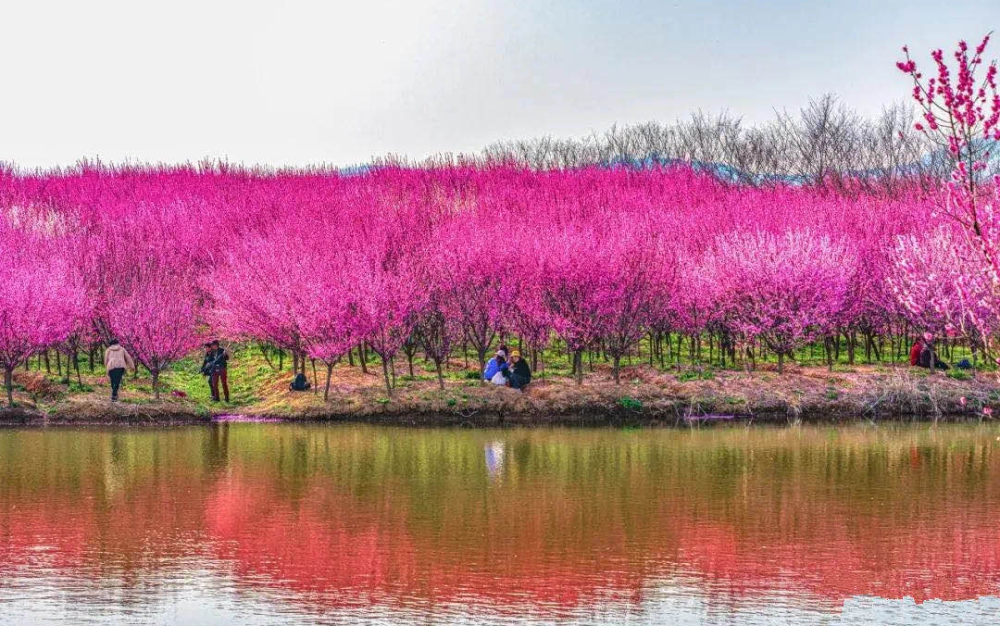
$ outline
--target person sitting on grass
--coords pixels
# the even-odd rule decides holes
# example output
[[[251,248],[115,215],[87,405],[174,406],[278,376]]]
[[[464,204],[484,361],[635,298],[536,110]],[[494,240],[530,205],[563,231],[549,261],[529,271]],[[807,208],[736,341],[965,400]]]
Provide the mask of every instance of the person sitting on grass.
[[[511,353],[511,365],[506,371],[506,375],[510,387],[514,389],[523,390],[530,384],[531,378],[531,371],[526,360],[521,357],[519,350],[513,350]]]
[[[920,366],[920,356],[924,348],[923,339],[918,337],[910,349],[909,357],[910,367],[916,367]]]
[[[493,358],[488,361],[483,374],[483,378],[485,381],[492,382],[496,375],[507,369],[508,367],[505,356],[502,350],[498,350],[494,358]],[[501,377],[506,378],[506,376]]]
[[[507,385],[507,380],[505,376],[505,373],[508,368],[508,365],[506,359],[498,353],[495,359],[498,366],[498,370],[494,374],[489,380],[492,385],[503,386]]]
[[[304,391],[309,390],[311,386],[304,373],[298,372],[290,384],[290,391]]]
[[[918,363],[918,367],[930,368],[932,360],[936,369],[949,370],[949,365],[941,360],[934,350],[933,337],[932,333],[925,333],[923,338],[922,347]]]

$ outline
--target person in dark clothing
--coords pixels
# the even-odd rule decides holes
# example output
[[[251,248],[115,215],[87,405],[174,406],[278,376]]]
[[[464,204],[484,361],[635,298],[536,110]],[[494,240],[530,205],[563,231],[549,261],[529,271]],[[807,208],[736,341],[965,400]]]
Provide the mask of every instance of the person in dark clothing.
[[[293,380],[290,384],[290,390],[295,391],[305,391],[311,388],[311,386],[304,374],[300,372],[295,376]]]
[[[925,342],[922,351],[921,350],[918,366],[930,369],[932,356],[933,354],[934,366],[936,369],[947,370],[951,367],[948,364],[940,360],[940,358],[933,349],[933,342]]]
[[[228,352],[221,348],[220,341],[216,340],[206,345],[207,349],[201,370],[202,374],[208,376],[213,402],[220,402],[219,385],[221,381],[226,403],[230,401],[227,372],[228,358]]]
[[[531,370],[526,361],[522,358],[518,350],[511,351],[511,360],[510,367],[506,370],[502,370],[507,378],[511,388],[517,389],[522,391],[530,384],[531,378]]]
[[[935,369],[949,370],[949,364],[942,362],[934,350],[933,341],[933,335],[926,332],[921,343],[920,341],[921,348],[917,364],[920,367],[927,368],[931,368],[931,361],[933,356],[934,365]],[[912,361],[912,350],[911,352],[911,363]]]

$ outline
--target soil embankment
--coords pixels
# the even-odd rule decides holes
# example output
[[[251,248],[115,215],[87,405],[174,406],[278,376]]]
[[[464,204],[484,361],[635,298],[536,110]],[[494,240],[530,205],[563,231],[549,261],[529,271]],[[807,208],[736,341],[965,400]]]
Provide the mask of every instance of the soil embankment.
[[[376,373],[363,374],[355,368],[342,368],[334,378],[328,402],[323,400],[323,391],[289,392],[287,372],[262,377],[236,395],[232,404],[209,402],[206,390],[172,388],[169,380],[160,400],[155,401],[140,379],[128,382],[120,403],[110,405],[106,381],[100,376],[85,377],[82,384],[63,385],[38,372],[18,372],[16,406],[0,408],[0,424],[60,425],[91,424],[161,425],[200,423],[231,419],[261,419],[365,422],[392,425],[491,426],[504,425],[697,425],[723,423],[773,423],[908,420],[989,419],[992,405],[1000,406],[1000,385],[995,374],[963,375],[959,378],[898,366],[855,366],[834,371],[813,367],[790,367],[782,375],[772,370],[752,372],[692,368],[664,371],[639,365],[623,371],[622,385],[614,385],[604,371],[589,372],[582,387],[566,376],[541,377],[524,393],[458,377],[449,378],[443,391],[432,376],[400,377],[390,398]]]

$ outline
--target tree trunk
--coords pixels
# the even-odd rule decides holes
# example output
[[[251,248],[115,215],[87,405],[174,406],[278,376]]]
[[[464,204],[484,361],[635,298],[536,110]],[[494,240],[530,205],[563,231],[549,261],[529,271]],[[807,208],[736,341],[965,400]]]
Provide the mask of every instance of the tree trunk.
[[[777,370],[779,374],[783,373],[783,369],[784,353],[783,351],[777,351]]]
[[[332,375],[333,363],[327,363],[326,366],[327,369],[326,374],[326,381],[324,395],[324,402],[327,402],[329,397],[329,393]]]
[[[443,376],[441,359],[434,359],[439,386],[442,392],[445,388]]]
[[[391,398],[392,394],[392,390],[388,366],[388,358],[381,358],[384,377],[384,380],[388,396]]]
[[[310,359],[311,362],[314,378],[313,384],[314,394],[318,394],[318,381],[316,363],[315,357]]]
[[[582,385],[583,377],[583,350],[578,350],[574,352],[573,356],[576,379],[576,383],[578,386]]]
[[[159,372],[160,371],[156,370],[151,371],[152,385],[154,393],[154,399],[158,401],[160,398],[159,379]]]
[[[613,370],[613,378],[616,385],[620,385],[620,356],[615,354],[612,358]]]
[[[10,368],[5,367],[4,372],[4,381],[8,404],[9,407],[14,407],[14,404],[12,392],[12,372]]]
[[[366,375],[368,374],[367,361],[367,352],[364,344],[358,345],[359,360],[361,364],[362,373]]]
[[[483,376],[483,372],[485,372],[486,356],[486,349],[484,348],[482,349],[477,349],[477,355],[479,362],[479,370],[480,374],[479,378],[481,384],[485,384],[486,382]]]
[[[46,372],[47,374],[51,374],[51,366],[49,356],[49,352],[47,348],[44,352],[44,360]]]
[[[408,368],[409,376],[414,379],[413,359],[414,353],[407,352]]]

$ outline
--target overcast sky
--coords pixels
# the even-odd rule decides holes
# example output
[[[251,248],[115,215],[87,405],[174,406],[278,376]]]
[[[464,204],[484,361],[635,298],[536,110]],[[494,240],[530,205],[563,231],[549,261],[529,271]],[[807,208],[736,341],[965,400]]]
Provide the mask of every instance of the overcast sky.
[[[977,39],[1000,24],[1000,0],[731,0],[727,1],[577,0],[361,0],[351,1],[93,0],[62,2],[24,0],[5,4],[0,23],[0,160],[28,167],[69,165],[86,156],[111,161],[195,161],[208,156],[269,165],[354,164],[391,152],[419,159],[433,153],[478,151],[491,141],[544,135],[579,136],[620,123],[676,120],[699,108],[711,112],[727,109],[749,121],[767,120],[776,108],[798,109],[810,98],[830,91],[864,114],[905,97],[909,83],[893,66],[905,42],[924,59],[932,47],[950,47],[960,38]],[[1000,56],[1000,40],[992,46],[993,56]]]

